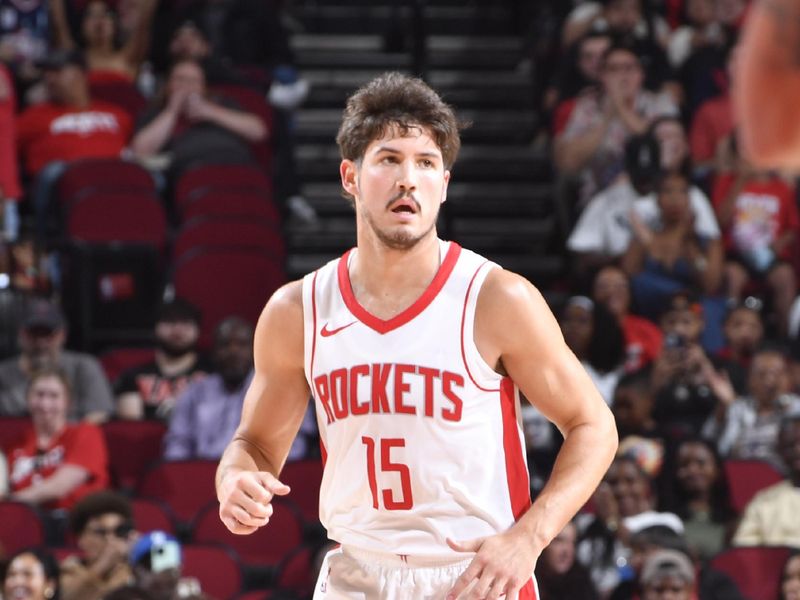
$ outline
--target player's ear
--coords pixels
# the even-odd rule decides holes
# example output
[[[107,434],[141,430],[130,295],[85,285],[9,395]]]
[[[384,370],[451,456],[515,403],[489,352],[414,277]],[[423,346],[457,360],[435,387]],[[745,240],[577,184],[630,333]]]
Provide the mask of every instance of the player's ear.
[[[440,203],[443,204],[447,199],[447,194],[449,182],[451,174],[449,170],[445,170],[443,175],[444,181]]]
[[[340,176],[343,189],[352,196],[356,196],[358,190],[357,187],[357,166],[355,162],[348,159],[343,159],[340,165]]]

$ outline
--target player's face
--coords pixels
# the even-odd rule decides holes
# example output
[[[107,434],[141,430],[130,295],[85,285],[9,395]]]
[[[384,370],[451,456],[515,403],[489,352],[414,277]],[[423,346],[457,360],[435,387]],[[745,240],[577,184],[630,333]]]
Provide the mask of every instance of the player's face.
[[[342,160],[340,171],[344,189],[354,197],[360,235],[371,235],[388,248],[404,250],[412,247],[429,235],[435,235],[435,226],[440,206],[445,201],[450,172],[445,169],[441,151],[426,130],[412,127],[404,136],[397,128],[389,128],[382,137],[373,141],[367,148],[362,159],[357,162]]]

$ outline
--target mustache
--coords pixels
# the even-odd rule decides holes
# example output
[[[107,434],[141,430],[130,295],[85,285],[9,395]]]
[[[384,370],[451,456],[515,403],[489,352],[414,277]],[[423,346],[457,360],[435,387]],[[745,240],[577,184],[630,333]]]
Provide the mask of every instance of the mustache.
[[[415,204],[417,211],[421,211],[421,206],[419,202],[416,198],[413,193],[409,193],[401,191],[389,200],[386,205],[386,208],[388,211],[392,204],[393,204],[399,200],[406,198],[410,200]]]

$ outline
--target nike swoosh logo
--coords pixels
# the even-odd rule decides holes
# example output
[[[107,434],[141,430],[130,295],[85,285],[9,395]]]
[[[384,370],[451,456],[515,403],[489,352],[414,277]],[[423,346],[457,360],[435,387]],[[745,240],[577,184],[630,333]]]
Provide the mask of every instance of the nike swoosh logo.
[[[320,332],[321,337],[328,337],[332,336],[349,327],[355,324],[358,321],[354,321],[343,326],[333,329],[328,329],[328,322],[324,325]]]

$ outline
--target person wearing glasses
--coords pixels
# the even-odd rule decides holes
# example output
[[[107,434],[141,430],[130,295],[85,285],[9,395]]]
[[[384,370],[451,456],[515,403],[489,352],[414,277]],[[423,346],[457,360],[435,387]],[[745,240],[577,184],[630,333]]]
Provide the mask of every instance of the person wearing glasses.
[[[69,525],[81,554],[71,555],[62,561],[60,580],[62,600],[99,600],[113,590],[132,582],[132,573],[127,559],[136,536],[132,521],[132,510],[129,500],[120,494],[110,491],[100,491],[86,496],[76,503],[70,514]]]

